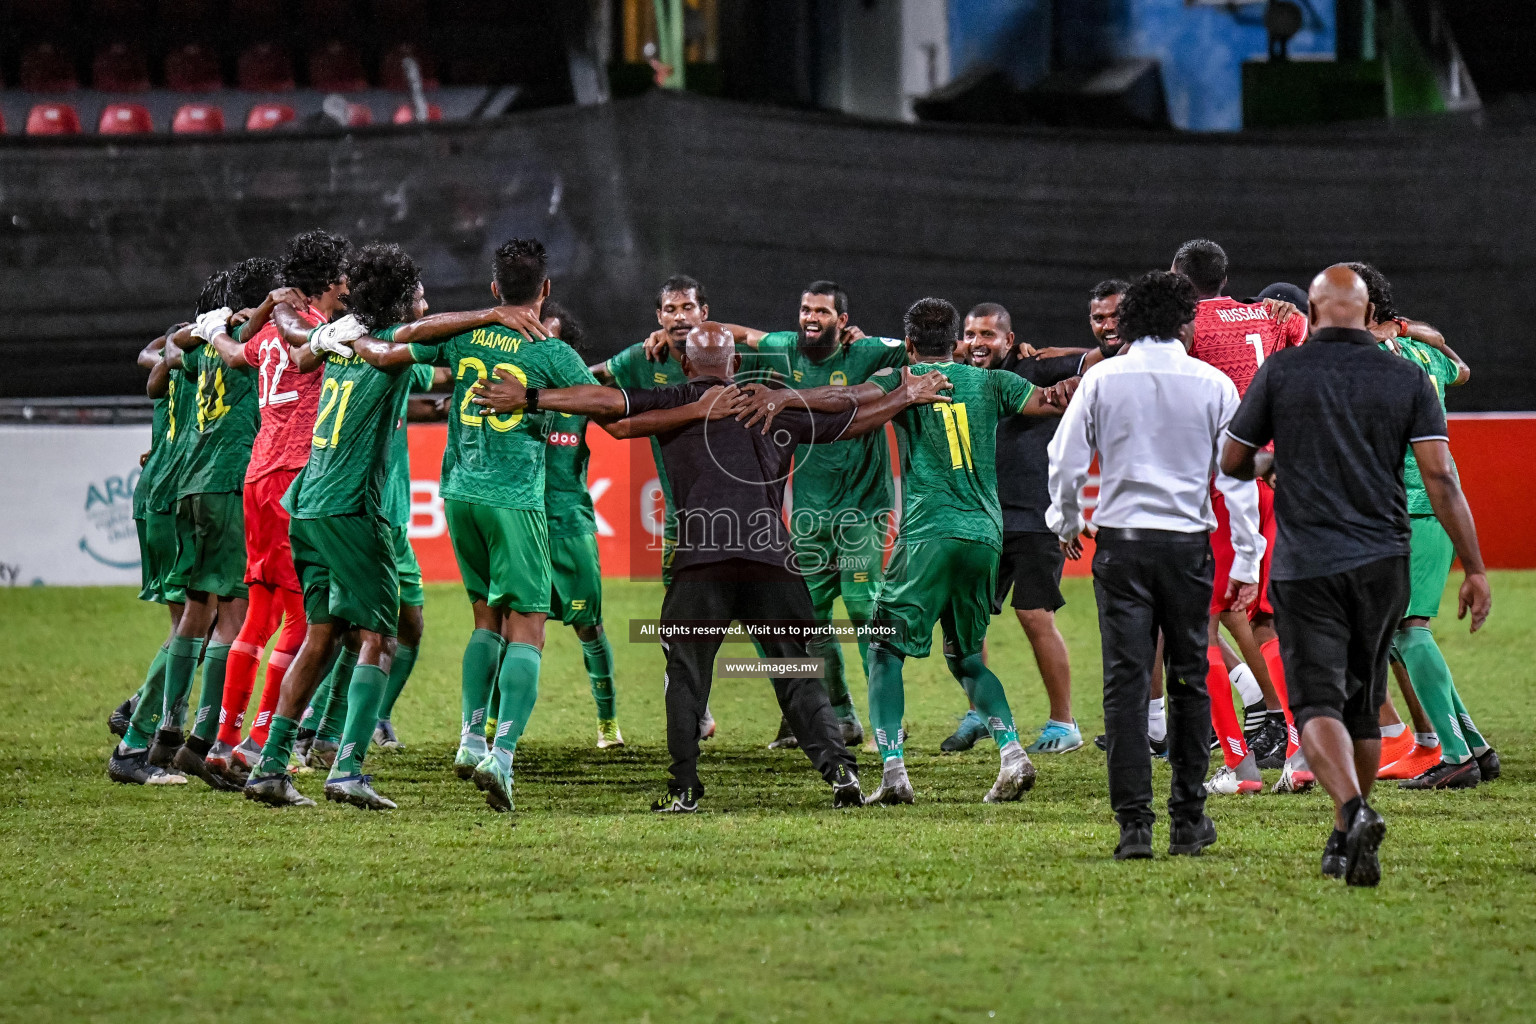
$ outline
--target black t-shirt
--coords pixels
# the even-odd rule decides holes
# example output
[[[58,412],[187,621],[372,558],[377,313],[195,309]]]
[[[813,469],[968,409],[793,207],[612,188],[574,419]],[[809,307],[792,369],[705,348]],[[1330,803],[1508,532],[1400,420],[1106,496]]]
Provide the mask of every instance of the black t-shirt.
[[[1271,579],[1293,580],[1335,575],[1380,559],[1409,553],[1410,530],[1403,476],[1404,452],[1413,441],[1448,438],[1446,420],[1431,380],[1419,366],[1378,348],[1376,339],[1365,330],[1326,328],[1315,331],[1304,345],[1279,351],[1262,363],[1227,431],[1234,439],[1258,448],[1274,440],[1277,480],[1275,502],[1277,536]]]
[[[1002,511],[1004,532],[1050,533],[1043,516],[1050,503],[1048,487],[1049,461],[1048,448],[1060,422],[1059,416],[1011,416],[999,419],[996,436],[998,495]],[[1032,356],[1020,360],[1014,350],[1006,358],[999,368],[1019,374],[1040,387],[1048,387],[1079,374],[1084,353],[1044,358]]]
[[[656,437],[677,513],[677,545],[671,565],[673,571],[739,558],[793,569],[789,535],[783,516],[784,491],[797,445],[832,442],[842,437],[857,410],[821,415],[792,407],[780,412],[765,436],[760,425],[748,428],[733,418],[701,422]],[[700,379],[651,390],[625,390],[630,415],[692,403],[712,387],[731,382],[717,379]]]

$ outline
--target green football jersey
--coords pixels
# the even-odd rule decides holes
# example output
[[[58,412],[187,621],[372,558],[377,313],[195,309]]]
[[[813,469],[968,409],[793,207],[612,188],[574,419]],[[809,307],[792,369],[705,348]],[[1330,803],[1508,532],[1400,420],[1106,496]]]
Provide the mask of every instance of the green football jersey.
[[[163,513],[171,511],[177,498],[187,454],[196,442],[197,391],[194,382],[187,380],[180,371],[169,372],[167,393],[165,399],[166,425],[164,439],[160,445],[153,473],[146,474],[150,480],[147,502],[147,512]]]
[[[1422,367],[1429,376],[1443,409],[1445,405],[1445,390],[1448,384],[1456,379],[1459,369],[1453,361],[1437,348],[1407,337],[1397,339],[1400,356]],[[1411,516],[1434,515],[1416,459],[1410,446],[1405,455],[1404,476],[1408,511]]]
[[[545,499],[549,536],[553,538],[577,536],[596,532],[595,513],[587,482],[590,451],[586,441],[587,417],[568,413],[550,413],[547,421],[546,434],[547,441]]]
[[[892,486],[889,449],[883,429],[858,438],[826,444],[800,446],[796,449],[792,481],[794,510],[813,509],[830,515],[853,509],[867,516],[879,516],[892,508]],[[908,361],[903,340],[886,338],[862,338],[847,346],[838,346],[827,358],[816,362],[800,350],[797,332],[775,332],[760,339],[753,367],[768,370],[793,388],[863,384],[881,369],[905,366]]]
[[[216,351],[205,344],[183,354],[183,381],[197,389],[194,422],[177,425],[195,431],[195,438],[189,437],[176,497],[202,493],[236,492],[241,490],[260,421],[257,387],[257,369],[249,367],[237,369],[227,367]]]
[[[384,370],[373,367],[358,355],[349,359],[333,354],[327,358],[312,435],[310,459],[285,498],[284,505],[295,519],[315,519],[336,515],[370,515],[384,519],[396,527],[408,521],[408,488],[402,502],[397,489],[392,487],[392,451],[398,434],[404,433],[403,405],[414,377],[409,366]]]
[[[607,361],[608,368],[619,387],[641,390],[648,390],[686,383],[687,379],[678,360],[669,352],[669,358],[664,363],[654,363],[647,360],[643,343],[636,343],[622,350]],[[659,485],[663,493],[665,512],[668,517],[675,515],[675,507],[658,440],[652,435],[650,442]]]
[[[914,364],[912,373],[942,372],[951,380],[953,403],[916,406],[906,409],[893,420],[900,449],[903,505],[899,536],[905,540],[952,538],[981,541],[1001,549],[1002,519],[998,496],[995,463],[995,438],[998,419],[1019,413],[1036,389],[1028,380],[1014,373],[946,362]],[[900,372],[889,368],[873,375],[870,380],[888,394],[900,383]]]
[[[150,496],[169,444],[166,436],[170,420],[171,399],[169,394],[153,400],[151,443],[149,456],[144,463],[136,480],[132,501],[133,519],[144,519],[150,510]]]
[[[485,414],[471,400],[471,387],[503,368],[530,387],[551,388],[598,383],[572,348],[558,339],[531,341],[518,332],[496,325],[468,331],[435,345],[411,345],[416,360],[449,367],[454,372],[455,386],[439,490],[441,497],[500,508],[545,511],[545,425],[553,414],[517,412],[506,414]]]
[[[410,468],[407,420],[408,404],[412,393],[430,391],[434,381],[433,368],[429,365],[417,364],[408,368],[409,384],[400,394],[397,415],[401,425],[392,438],[388,454],[388,472],[387,489],[384,504],[384,516],[393,525],[407,525],[410,518]]]

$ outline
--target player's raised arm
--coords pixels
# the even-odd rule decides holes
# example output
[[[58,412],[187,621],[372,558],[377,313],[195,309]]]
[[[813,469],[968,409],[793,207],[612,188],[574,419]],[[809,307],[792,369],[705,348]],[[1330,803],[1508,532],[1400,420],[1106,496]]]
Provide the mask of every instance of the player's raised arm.
[[[437,313],[400,326],[396,329],[393,341],[404,344],[437,341],[480,327],[498,325],[518,332],[533,340],[544,340],[550,337],[537,317],[525,306],[499,306],[473,311]]]
[[[815,438],[813,444],[862,436],[878,429],[902,411],[912,406],[953,402],[952,396],[943,393],[953,387],[945,375],[937,371],[915,376],[909,368],[902,367],[900,384],[888,393],[881,393],[878,398],[860,402],[853,418],[839,437]],[[877,393],[881,389],[867,384],[858,387],[873,387]]]
[[[867,381],[857,385],[828,385],[806,389],[773,386],[759,382],[743,385],[742,389],[746,397],[736,417],[749,427],[762,423],[762,431],[766,434],[775,417],[786,408],[797,408],[814,413],[838,413],[880,399],[887,393],[874,383]]]

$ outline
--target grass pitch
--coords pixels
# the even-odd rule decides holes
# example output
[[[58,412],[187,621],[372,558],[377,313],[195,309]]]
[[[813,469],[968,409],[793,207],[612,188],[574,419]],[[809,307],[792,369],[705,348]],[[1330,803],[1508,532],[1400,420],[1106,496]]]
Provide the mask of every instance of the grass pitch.
[[[599,752],[580,651],[568,629],[551,627],[538,708],[517,760],[518,812],[498,817],[446,767],[457,735],[459,658],[471,621],[457,587],[430,587],[423,654],[394,718],[408,751],[369,758],[380,790],[401,804],[391,815],[336,806],[277,812],[202,786],[136,790],[107,782],[105,713],[137,686],[167,619],[124,589],[0,590],[0,1019],[23,1021],[547,1021],[799,1020],[960,1021],[1527,1021],[1536,1015],[1536,745],[1528,728],[1536,681],[1536,574],[1495,574],[1495,616],[1477,638],[1447,618],[1436,629],[1470,709],[1504,756],[1504,778],[1470,792],[1411,794],[1383,788],[1376,802],[1390,822],[1380,889],[1351,891],[1316,872],[1329,807],[1323,794],[1213,799],[1220,840],[1203,858],[1115,864],[1102,755],[1091,748],[1040,760],[1039,785],[1020,805],[980,804],[997,766],[990,742],[963,756],[936,753],[965,702],[938,659],[912,664],[907,675],[910,768],[919,804],[839,813],[800,752],[766,752],[779,715],[764,681],[722,683],[712,703],[722,731],[705,749],[706,815],[658,819],[643,809],[665,783],[660,649],[624,643],[629,617],[654,617],[661,593],[656,584],[613,583],[605,600],[616,649],[624,751]],[[1070,579],[1062,624],[1073,654],[1079,721],[1088,737],[1098,732],[1098,643],[1089,584]],[[991,659],[1026,732],[1045,719],[1044,698],[1020,628],[1002,616],[992,628]],[[320,775],[304,775],[299,787],[318,798]],[[873,755],[861,756],[867,786],[877,778]]]

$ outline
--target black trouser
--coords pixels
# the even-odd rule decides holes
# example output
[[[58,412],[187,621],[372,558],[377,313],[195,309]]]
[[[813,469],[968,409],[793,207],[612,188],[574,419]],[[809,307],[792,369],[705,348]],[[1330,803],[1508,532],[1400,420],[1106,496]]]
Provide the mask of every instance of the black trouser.
[[[743,559],[677,570],[667,590],[661,612],[661,623],[687,621],[725,626],[737,620],[758,639],[767,658],[807,658],[807,643],[773,638],[753,632],[753,624],[769,620],[814,623],[812,603],[803,578],[789,570]],[[687,641],[669,640],[662,643],[667,657],[665,700],[673,793],[693,786],[697,794],[703,791],[697,774],[700,723],[710,695],[714,660],[721,643],[720,639]],[[830,783],[841,765],[854,769],[856,761],[843,742],[841,728],[821,680],[813,678],[772,678],[779,705],[806,755]]]
[[[1164,638],[1169,760],[1173,776],[1167,809],[1175,823],[1193,823],[1203,815],[1212,728],[1205,680],[1208,668],[1206,650],[1214,565],[1208,534],[1102,528],[1098,533],[1093,569],[1100,624],[1104,678],[1104,708],[1111,806],[1120,825],[1152,825],[1152,775],[1147,726],[1151,673],[1159,630]]]

